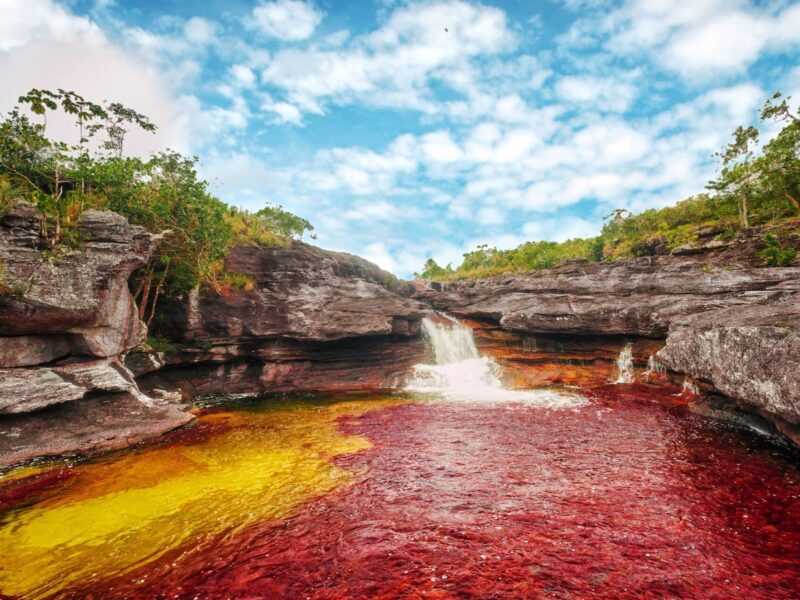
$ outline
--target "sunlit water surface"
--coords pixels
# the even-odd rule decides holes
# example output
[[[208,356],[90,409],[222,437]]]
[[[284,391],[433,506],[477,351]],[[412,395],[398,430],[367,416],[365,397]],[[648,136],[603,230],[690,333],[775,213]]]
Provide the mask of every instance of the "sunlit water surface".
[[[78,465],[56,465],[7,473],[0,483],[0,592],[10,597],[145,598],[613,598],[664,597],[705,598],[797,598],[800,590],[800,474],[796,455],[764,438],[689,413],[669,390],[633,385],[602,388],[576,405],[554,410],[519,402],[475,403],[407,396],[255,400],[201,414],[197,427],[173,434],[162,444]]]

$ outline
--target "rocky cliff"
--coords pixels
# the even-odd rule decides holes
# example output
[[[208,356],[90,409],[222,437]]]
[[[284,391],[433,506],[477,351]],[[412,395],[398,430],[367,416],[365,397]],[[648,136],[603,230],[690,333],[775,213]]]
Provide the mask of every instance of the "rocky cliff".
[[[0,219],[0,467],[39,456],[90,452],[124,447],[190,422],[193,418],[179,399],[209,394],[373,388],[391,384],[410,364],[419,360],[424,349],[418,334],[422,305],[410,298],[411,288],[369,262],[350,255],[325,251],[299,242],[283,248],[232,248],[225,269],[247,279],[249,291],[197,291],[182,299],[163,303],[157,321],[160,332],[173,340],[157,353],[146,348],[146,334],[127,284],[132,273],[148,261],[159,239],[111,212],[87,211],[80,216],[75,247],[60,244],[52,248],[41,235],[42,217],[32,204],[20,203]]]
[[[424,354],[418,331],[424,306],[410,297],[413,287],[359,257],[324,250],[299,242],[283,247],[232,247],[226,260],[226,271],[245,278],[250,289],[220,293],[211,290],[192,293],[178,302],[164,303],[156,322],[160,332],[179,343],[163,353],[129,356],[128,363],[145,387],[178,388],[187,396],[241,392],[364,389],[390,385]]]
[[[423,286],[419,284],[417,295],[439,309],[480,323],[478,335],[484,349],[502,359],[518,381],[574,384],[597,383],[597,376],[614,378],[615,358],[624,345],[631,342],[635,363],[644,372],[648,362],[688,375],[711,392],[724,394],[745,408],[766,416],[787,434],[797,438],[793,426],[800,424],[800,267],[759,268],[762,231],[755,231],[731,241],[710,240],[693,248],[683,248],[672,254],[599,264],[573,263],[545,272]],[[800,246],[800,234],[784,240],[787,245]]]
[[[0,219],[0,465],[22,461],[36,456],[122,447],[187,423],[193,417],[174,405],[142,394],[120,357],[145,339],[145,331],[126,283],[132,272],[147,262],[159,239],[114,213],[89,210],[81,215],[76,231],[83,242],[75,249],[62,244],[52,248],[42,236],[42,216],[32,205],[20,202]]]

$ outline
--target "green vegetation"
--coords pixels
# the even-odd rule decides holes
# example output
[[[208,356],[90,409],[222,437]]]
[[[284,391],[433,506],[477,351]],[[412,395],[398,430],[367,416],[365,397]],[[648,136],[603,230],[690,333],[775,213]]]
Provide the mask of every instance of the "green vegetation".
[[[313,229],[309,222],[278,207],[270,206],[254,213],[228,206],[210,193],[208,183],[197,176],[198,157],[186,157],[171,151],[157,153],[145,159],[124,155],[126,135],[133,129],[153,133],[157,128],[147,117],[119,103],[94,103],[71,91],[33,90],[18,99],[21,106],[16,107],[0,121],[0,215],[8,211],[16,200],[23,199],[35,203],[45,216],[44,235],[52,248],[62,245],[79,246],[83,241],[75,228],[80,214],[90,208],[114,210],[131,221],[163,236],[154,259],[137,273],[132,283],[142,319],[151,323],[160,295],[176,296],[200,285],[219,291],[250,285],[239,276],[224,274],[224,259],[231,244],[284,245]],[[57,110],[73,117],[77,131],[77,145],[55,140],[47,136],[47,116]],[[41,119],[41,123],[35,122],[23,112],[23,107]]]
[[[781,267],[793,265],[796,261],[797,257],[797,250],[793,249],[783,249],[777,237],[773,235],[768,235],[763,239],[766,245],[765,249],[760,252],[760,256],[764,259],[765,266],[770,267]]]
[[[715,235],[718,240],[733,240],[741,229],[759,225],[776,224],[780,230],[780,223],[800,213],[800,119],[780,93],[775,93],[765,104],[761,113],[762,121],[774,120],[783,124],[783,129],[757,153],[758,131],[753,127],[737,127],[730,144],[717,155],[721,161],[720,175],[707,185],[709,192],[696,195],[669,207],[647,210],[636,215],[620,208],[608,216],[599,236],[586,239],[574,239],[563,242],[527,242],[509,251],[483,245],[465,254],[461,265],[442,267],[429,258],[419,276],[426,279],[447,280],[484,277],[500,273],[548,269],[574,259],[593,262],[657,254],[684,245],[696,243],[701,233]],[[796,250],[783,249],[777,237],[769,235],[764,239],[767,246],[762,255],[765,266],[786,266],[796,262]]]
[[[147,335],[147,344],[153,352],[175,352],[179,350],[179,346],[164,336],[160,335]]]

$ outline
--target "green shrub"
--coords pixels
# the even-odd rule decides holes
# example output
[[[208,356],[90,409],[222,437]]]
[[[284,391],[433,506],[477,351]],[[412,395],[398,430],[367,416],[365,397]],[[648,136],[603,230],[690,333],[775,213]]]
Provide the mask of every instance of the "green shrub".
[[[764,260],[764,266],[769,267],[784,267],[793,265],[796,261],[797,257],[797,250],[791,248],[783,249],[777,237],[771,234],[767,234],[764,238],[766,246],[758,255]]]
[[[178,345],[161,335],[148,335],[147,340],[147,344],[153,352],[174,352],[179,349]]]

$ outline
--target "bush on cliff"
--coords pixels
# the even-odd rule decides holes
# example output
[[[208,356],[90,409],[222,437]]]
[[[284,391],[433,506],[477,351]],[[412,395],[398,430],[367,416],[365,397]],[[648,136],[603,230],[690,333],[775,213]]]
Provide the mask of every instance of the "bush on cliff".
[[[256,213],[230,207],[209,192],[209,185],[197,173],[197,157],[188,158],[171,151],[157,153],[145,159],[125,155],[125,138],[132,129],[154,132],[156,128],[147,117],[119,103],[94,103],[72,92],[34,89],[18,100],[42,121],[36,123],[17,106],[0,123],[0,214],[17,199],[26,199],[36,204],[45,216],[44,237],[52,244],[81,244],[75,228],[80,214],[88,208],[109,209],[124,215],[131,222],[164,234],[154,259],[134,277],[133,286],[141,317],[148,322],[153,318],[160,294],[177,295],[201,285],[221,291],[230,287],[224,273],[224,259],[231,243],[281,245],[313,228],[309,222],[278,207],[269,206]],[[47,115],[55,111],[63,112],[73,117],[78,133],[78,144],[71,144],[51,139],[47,132]]]
[[[647,210],[636,215],[620,208],[607,216],[600,235],[594,238],[568,240],[564,242],[528,242],[508,251],[482,245],[465,255],[459,267],[441,267],[432,259],[427,260],[419,277],[440,280],[473,278],[508,272],[548,269],[570,260],[581,259],[591,262],[664,253],[677,247],[695,243],[701,232],[714,231],[719,239],[733,239],[741,229],[752,226],[779,223],[800,213],[800,119],[780,93],[775,93],[765,104],[761,114],[762,120],[774,120],[784,124],[783,129],[757,153],[758,131],[751,127],[736,129],[732,142],[718,155],[723,163],[719,176],[708,184],[709,193],[698,194],[669,207]],[[770,266],[793,264],[783,249],[769,244],[763,255],[766,264]]]
[[[797,250],[790,248],[784,249],[776,236],[770,234],[765,236],[764,240],[766,247],[759,253],[764,261],[764,265],[768,267],[783,267],[792,265],[796,262],[797,256]]]

